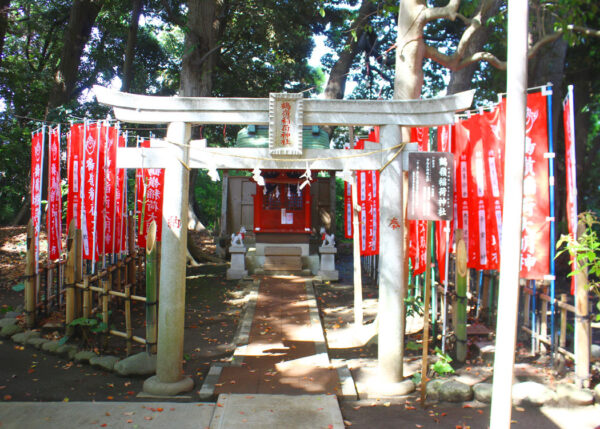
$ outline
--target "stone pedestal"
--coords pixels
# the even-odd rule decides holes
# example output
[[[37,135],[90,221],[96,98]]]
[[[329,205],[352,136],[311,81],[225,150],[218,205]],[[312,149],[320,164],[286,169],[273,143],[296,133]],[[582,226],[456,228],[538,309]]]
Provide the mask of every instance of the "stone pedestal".
[[[249,274],[245,267],[245,258],[246,250],[245,246],[230,246],[229,251],[231,255],[231,267],[227,270],[226,275],[227,280],[234,280],[241,279]]]
[[[320,260],[320,268],[317,274],[324,280],[335,281],[339,280],[339,272],[335,268],[335,254],[337,253],[337,249],[333,246],[319,246]]]

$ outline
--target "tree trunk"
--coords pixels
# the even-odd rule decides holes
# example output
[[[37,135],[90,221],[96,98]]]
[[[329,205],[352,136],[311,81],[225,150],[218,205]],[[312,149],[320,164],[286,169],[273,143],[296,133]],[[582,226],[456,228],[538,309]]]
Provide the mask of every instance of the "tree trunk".
[[[74,0],[70,13],[69,22],[63,37],[63,46],[59,68],[55,76],[54,88],[51,93],[48,105],[48,110],[66,103],[70,99],[75,90],[78,76],[78,70],[84,48],[90,37],[93,26],[98,15],[103,5],[104,0]]]
[[[471,89],[473,76],[480,63],[473,63],[458,70],[452,71],[449,83],[447,89],[447,94],[454,94]],[[466,49],[465,56],[468,57],[476,53],[484,50],[484,46],[487,41],[492,30],[490,26],[482,25],[479,29],[475,31],[469,44]],[[490,7],[486,11],[483,17],[482,22],[497,14],[502,2],[499,0],[494,0]]]
[[[371,16],[376,12],[375,4],[369,0],[363,0],[359,12],[358,16],[352,26],[355,32],[354,35],[350,34],[347,38],[345,47],[339,55],[338,59],[332,68],[329,77],[324,94],[324,98],[329,99],[343,99],[347,77],[355,57],[359,51],[358,46],[358,42],[361,38],[369,21]]]
[[[11,0],[0,0],[0,66],[2,61],[3,48],[6,34],[8,26],[8,11],[10,7]]]
[[[219,52],[218,39],[221,29],[221,16],[224,0],[188,0],[188,10],[187,28],[180,81],[180,96],[204,97],[211,96],[213,75],[217,63]]]
[[[218,60],[219,50],[218,40],[221,33],[222,27],[224,0],[188,0],[188,9],[187,28],[180,80],[180,95],[188,97],[208,97],[212,95],[213,74]],[[197,172],[192,171],[190,175],[190,183],[188,205],[188,229],[199,231],[206,229],[199,219],[195,209],[198,205],[194,191]],[[188,245],[192,244],[192,240],[188,240]]]
[[[137,39],[139,24],[139,20],[143,6],[143,0],[132,0],[132,8],[131,21],[128,34],[127,46],[126,47],[123,73],[122,92],[130,92],[134,75],[133,66],[135,55],[135,50],[137,43]]]

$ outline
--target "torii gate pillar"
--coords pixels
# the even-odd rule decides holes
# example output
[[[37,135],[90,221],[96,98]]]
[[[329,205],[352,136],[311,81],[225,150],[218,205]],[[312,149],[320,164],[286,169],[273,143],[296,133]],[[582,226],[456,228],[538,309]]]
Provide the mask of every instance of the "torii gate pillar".
[[[162,240],[162,255],[160,268],[159,317],[157,368],[156,375],[146,380],[143,386],[144,393],[160,396],[172,396],[192,390],[194,384],[191,378],[182,375],[185,304],[187,232],[187,218],[189,179],[189,148],[191,127],[189,123],[175,122],[168,125],[166,141],[171,155],[169,165],[165,170],[165,191],[163,199]]]
[[[403,355],[405,323],[403,315],[403,297],[406,291],[404,256],[404,227],[402,155],[396,157],[382,171],[380,177],[380,234],[379,287],[378,362],[380,377],[387,382],[395,383],[403,380]],[[391,147],[402,140],[401,127],[394,125],[381,126],[380,141],[383,149]],[[391,151],[384,151],[383,165],[397,153]]]

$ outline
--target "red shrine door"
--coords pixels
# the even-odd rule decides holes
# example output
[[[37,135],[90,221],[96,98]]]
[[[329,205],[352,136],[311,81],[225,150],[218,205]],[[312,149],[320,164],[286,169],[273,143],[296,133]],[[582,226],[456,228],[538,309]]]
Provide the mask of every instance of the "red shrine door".
[[[269,170],[262,173],[265,180],[265,186],[257,186],[256,193],[254,197],[254,233],[304,233],[309,234],[311,230],[311,200],[310,189],[308,185],[300,190],[300,185],[304,180],[299,178],[303,172],[279,170]]]

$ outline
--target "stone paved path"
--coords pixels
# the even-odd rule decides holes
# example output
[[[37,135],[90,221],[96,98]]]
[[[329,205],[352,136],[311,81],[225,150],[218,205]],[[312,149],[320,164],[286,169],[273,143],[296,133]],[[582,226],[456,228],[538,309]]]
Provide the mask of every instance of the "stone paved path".
[[[259,279],[260,283],[254,315],[247,345],[238,348],[235,354],[235,365],[223,368],[219,380],[215,385],[214,394],[230,393],[299,394],[339,394],[340,386],[336,369],[330,367],[330,363],[327,355],[322,328],[312,293],[312,281],[297,277],[264,277]]]

